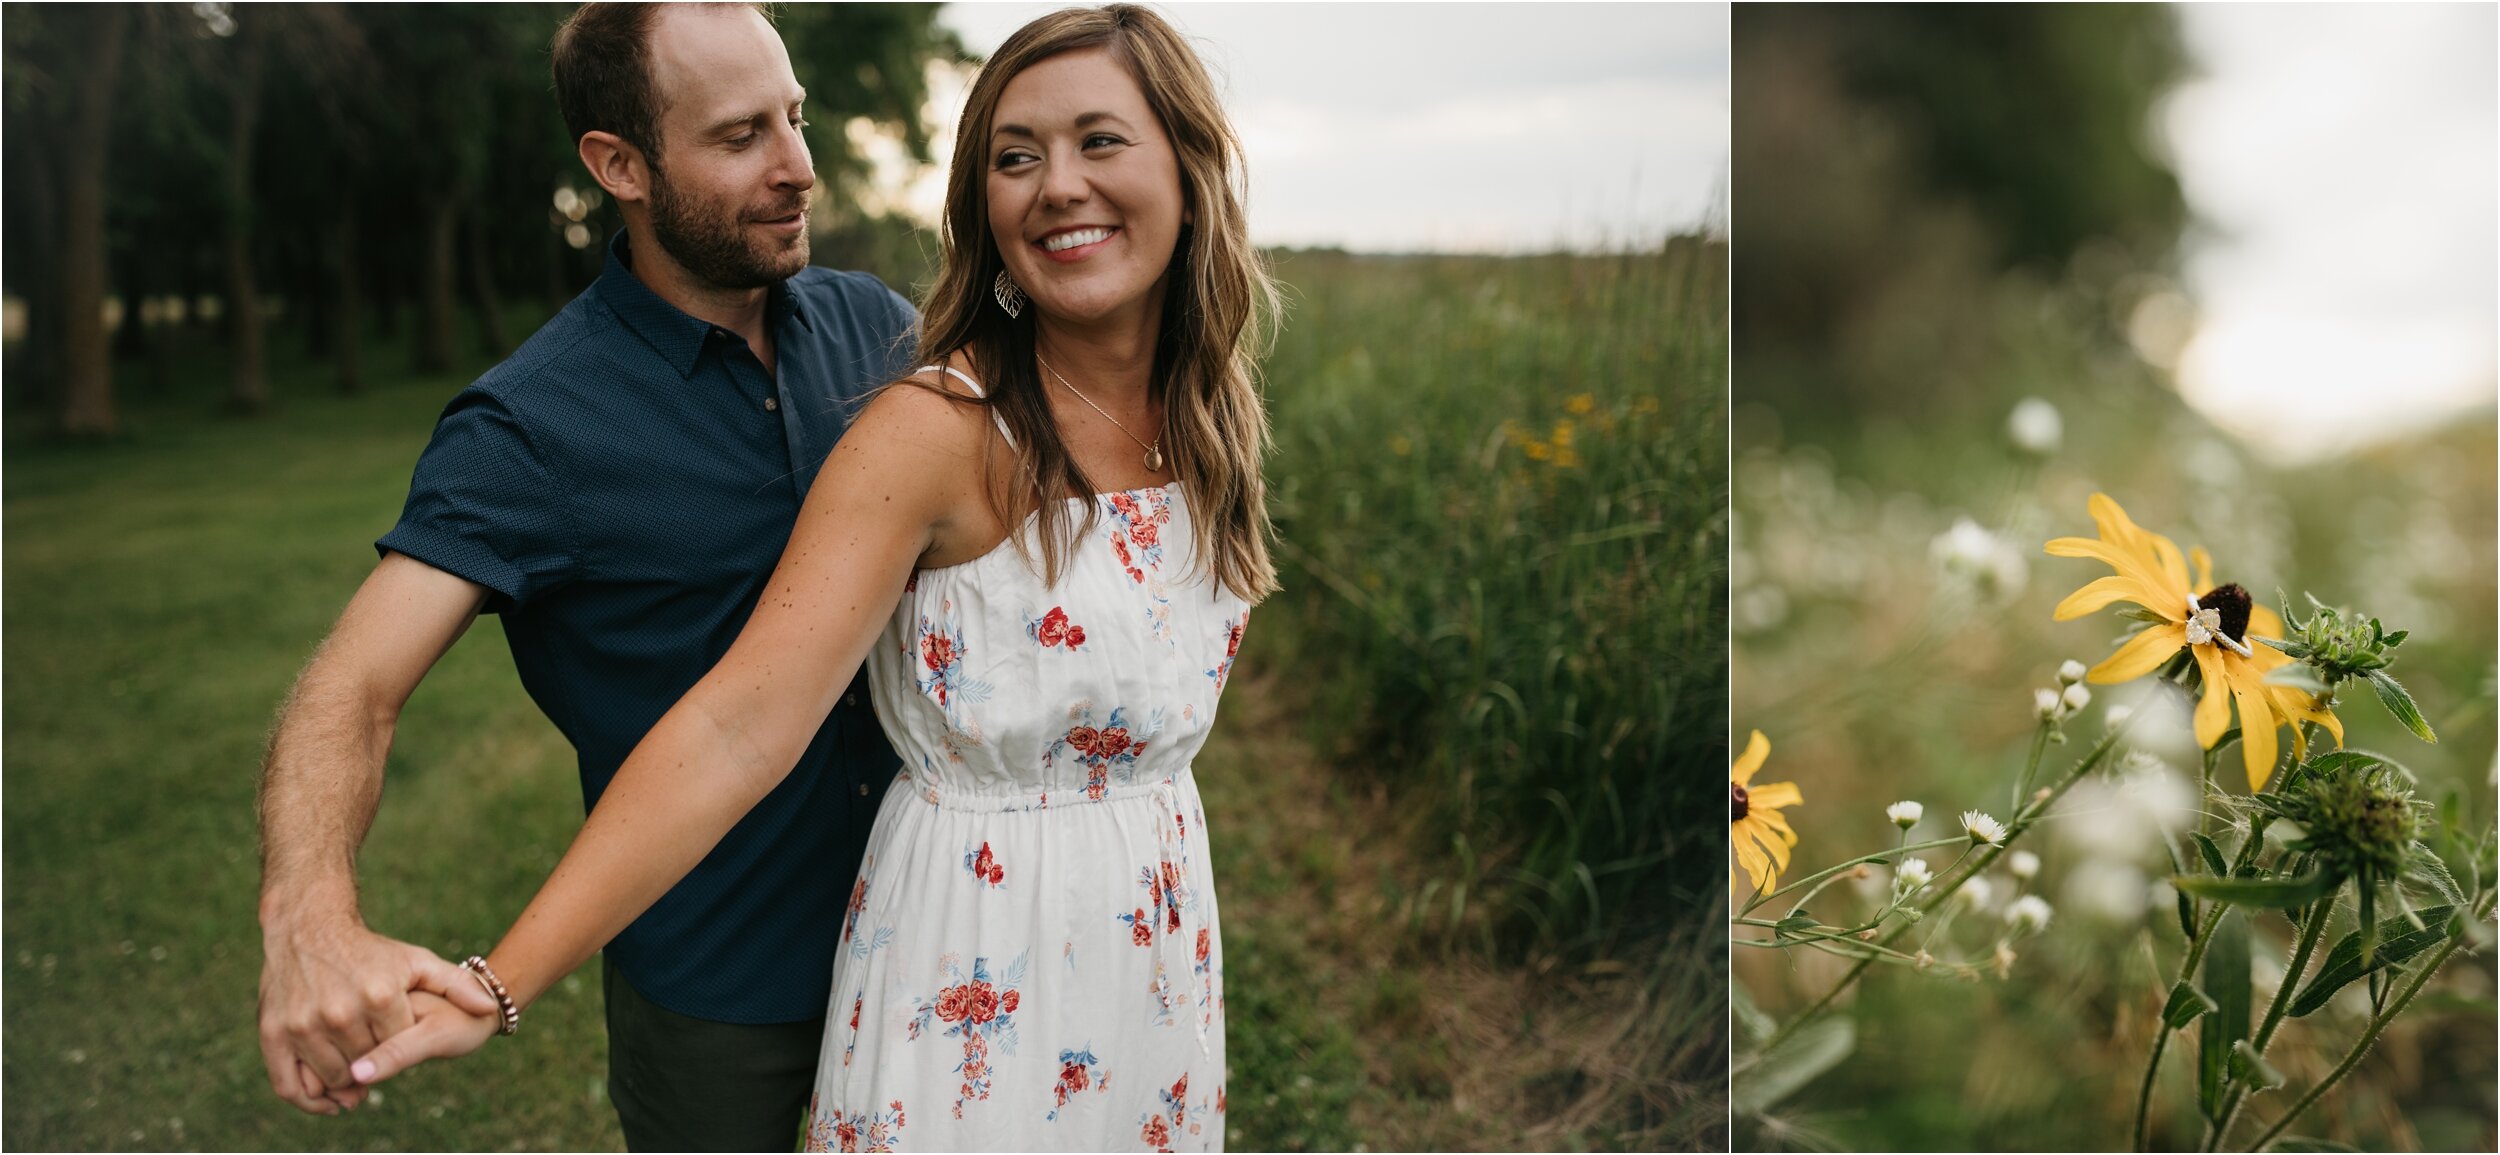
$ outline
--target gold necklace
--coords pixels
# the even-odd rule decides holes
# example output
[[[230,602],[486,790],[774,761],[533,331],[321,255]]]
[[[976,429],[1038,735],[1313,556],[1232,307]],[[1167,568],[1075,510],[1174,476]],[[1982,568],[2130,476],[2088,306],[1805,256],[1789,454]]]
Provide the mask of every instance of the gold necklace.
[[[1079,391],[1043,359],[1037,351],[1036,359],[1047,372],[1064,387],[1126,435],[1144,451],[1143,465],[1149,472],[1161,472],[1163,465],[1163,455],[1160,449],[1160,436],[1152,445],[1141,439]]]

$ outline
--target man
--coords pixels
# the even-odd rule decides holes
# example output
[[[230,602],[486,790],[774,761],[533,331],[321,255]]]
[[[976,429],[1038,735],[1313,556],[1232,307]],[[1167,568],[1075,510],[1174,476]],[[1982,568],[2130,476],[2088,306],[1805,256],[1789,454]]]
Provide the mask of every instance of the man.
[[[583,164],[620,207],[626,227],[597,283],[447,407],[417,467],[403,517],[377,544],[382,556],[283,706],[265,770],[261,1038],[274,1090],[302,1110],[333,1114],[362,1100],[347,1064],[411,1021],[406,992],[420,987],[474,1005],[478,984],[433,954],[367,931],[357,911],[353,858],[379,801],[383,765],[400,706],[479,612],[500,614],[524,688],[574,745],[589,805],[645,731],[723,654],[747,618],[793,526],[807,487],[860,395],[909,369],[912,309],[872,277],[808,267],[812,161],[800,131],[803,93],[771,24],[750,5],[587,5],[555,36],[557,95]],[[632,1148],[787,1150],[796,1134],[815,1065],[841,912],[883,787],[897,768],[863,692],[854,686],[817,734],[800,765],[686,879],[607,947],[605,971],[611,1095]]]

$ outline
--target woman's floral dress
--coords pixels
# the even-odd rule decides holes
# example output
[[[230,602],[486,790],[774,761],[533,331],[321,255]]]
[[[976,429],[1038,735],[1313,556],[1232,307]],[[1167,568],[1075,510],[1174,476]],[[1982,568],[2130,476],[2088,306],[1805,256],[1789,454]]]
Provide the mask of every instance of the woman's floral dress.
[[[1057,586],[1046,586],[1011,544],[964,564],[917,572],[868,664],[876,710],[906,769],[881,808],[845,917],[806,1144],[810,1150],[1221,1150],[1226,1106],[1222,948],[1201,807],[1189,763],[1205,740],[1246,619],[1247,605],[1190,564],[1190,514],[1180,486],[1095,496],[1095,523],[1068,554]]]

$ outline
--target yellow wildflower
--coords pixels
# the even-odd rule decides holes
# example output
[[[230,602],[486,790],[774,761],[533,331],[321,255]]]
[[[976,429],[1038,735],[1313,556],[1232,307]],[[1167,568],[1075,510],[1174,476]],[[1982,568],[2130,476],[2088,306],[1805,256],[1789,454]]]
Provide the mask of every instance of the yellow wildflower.
[[[1589,393],[1582,393],[1571,396],[1565,403],[1565,410],[1576,415],[1587,415],[1595,409],[1595,403],[1593,395]]]
[[[1794,783],[1749,784],[1767,758],[1771,744],[1759,730],[1754,730],[1742,755],[1733,764],[1730,771],[1731,839],[1740,866],[1752,880],[1757,893],[1769,893],[1776,888],[1778,872],[1787,866],[1797,837],[1778,809],[1802,804],[1802,795]]]
[[[1530,459],[1542,461],[1551,458],[1553,454],[1553,447],[1542,441],[1530,440],[1525,444],[1524,451]]]
[[[2200,546],[2185,558],[2171,539],[2139,528],[2113,499],[2096,492],[2089,502],[2098,538],[2062,537],[2045,544],[2051,556],[2091,558],[2109,564],[2116,573],[2094,580],[2061,601],[2054,611],[2055,620],[2071,620],[2121,601],[2131,602],[2160,617],[2087,673],[2087,680],[2100,684],[2122,683],[2155,671],[2183,648],[2191,652],[2202,676],[2203,692],[2193,718],[2199,744],[2209,750],[2229,727],[2232,703],[2236,702],[2242,726],[2241,746],[2251,791],[2262,789],[2272,772],[2279,748],[2276,728],[2292,726],[2296,758],[2305,757],[2304,721],[2318,723],[2341,745],[2344,736],[2339,719],[2306,690],[2266,682],[2266,673],[2293,660],[2268,646],[2248,642],[2251,635],[2282,637],[2285,627],[2276,612],[2259,604],[2238,584],[2212,585],[2211,559]],[[2196,566],[2196,582],[2190,585],[2188,561]]]

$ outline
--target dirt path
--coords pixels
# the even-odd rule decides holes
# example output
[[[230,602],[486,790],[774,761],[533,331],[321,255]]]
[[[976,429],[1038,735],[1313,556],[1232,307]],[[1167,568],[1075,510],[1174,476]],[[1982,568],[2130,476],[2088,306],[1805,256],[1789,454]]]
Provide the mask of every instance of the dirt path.
[[[1713,1089],[1666,1086],[1657,1056],[1667,1039],[1643,992],[1671,989],[1620,964],[1600,964],[1593,973],[1493,967],[1450,945],[1430,924],[1448,906],[1447,889],[1426,889],[1431,877],[1456,871],[1424,854],[1388,789],[1335,769],[1312,750],[1288,704],[1294,691],[1268,672],[1229,687],[1222,721],[1197,763],[1217,856],[1226,943],[1233,1077],[1232,1145],[1246,1149],[1554,1150],[1648,1147],[1724,1113]]]

